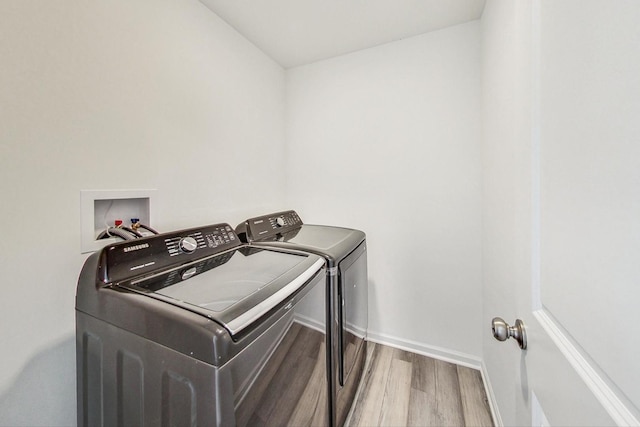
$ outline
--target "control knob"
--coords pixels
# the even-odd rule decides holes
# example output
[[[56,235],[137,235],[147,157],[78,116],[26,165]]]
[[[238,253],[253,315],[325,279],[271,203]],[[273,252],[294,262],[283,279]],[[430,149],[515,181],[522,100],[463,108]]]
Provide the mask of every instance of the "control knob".
[[[281,216],[276,218],[276,224],[278,227],[282,227],[286,224],[285,223],[284,217]]]
[[[180,250],[186,253],[193,253],[197,248],[197,243],[196,239],[190,236],[183,238],[179,241],[179,246]]]

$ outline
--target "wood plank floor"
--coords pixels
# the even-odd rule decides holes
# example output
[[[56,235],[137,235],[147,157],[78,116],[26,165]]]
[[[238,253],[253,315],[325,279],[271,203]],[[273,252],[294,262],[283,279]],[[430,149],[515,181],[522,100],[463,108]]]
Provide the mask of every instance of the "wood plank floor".
[[[479,371],[382,345],[368,342],[367,364],[361,386],[350,415],[345,425],[350,427],[393,426],[493,426],[491,415],[481,376]]]

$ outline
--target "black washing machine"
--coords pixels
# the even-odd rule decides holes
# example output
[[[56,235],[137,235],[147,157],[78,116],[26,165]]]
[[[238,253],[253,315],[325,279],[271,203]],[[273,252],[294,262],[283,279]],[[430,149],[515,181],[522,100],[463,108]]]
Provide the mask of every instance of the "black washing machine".
[[[332,226],[304,224],[296,212],[291,210],[266,215],[249,219],[236,227],[236,232],[241,239],[254,247],[301,251],[322,256],[326,263],[326,299],[327,339],[330,409],[332,425],[339,426],[343,425],[348,415],[363,372],[366,355],[366,336],[368,324],[368,286],[366,244],[366,236],[362,231]]]
[[[323,258],[309,253],[256,247],[242,244],[229,224],[215,224],[110,245],[88,257],[78,281],[76,301],[77,389],[78,426],[133,425],[140,426],[329,425],[328,385],[326,373],[325,263]]]

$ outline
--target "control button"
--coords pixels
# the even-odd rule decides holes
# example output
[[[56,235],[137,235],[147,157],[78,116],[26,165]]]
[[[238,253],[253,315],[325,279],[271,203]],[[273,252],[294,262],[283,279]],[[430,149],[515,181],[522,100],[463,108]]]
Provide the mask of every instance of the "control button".
[[[189,236],[180,240],[179,245],[180,250],[181,250],[186,253],[193,253],[197,248],[197,243],[196,239],[190,236]]]
[[[281,216],[276,218],[276,225],[279,227],[281,227],[285,225],[285,222],[284,217]]]

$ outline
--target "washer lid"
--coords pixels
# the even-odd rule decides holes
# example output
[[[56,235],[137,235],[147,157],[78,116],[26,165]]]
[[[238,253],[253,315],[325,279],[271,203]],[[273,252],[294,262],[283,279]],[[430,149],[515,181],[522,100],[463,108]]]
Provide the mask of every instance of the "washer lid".
[[[203,315],[223,325],[232,335],[236,335],[296,292],[323,268],[324,260],[312,254],[294,254],[265,249],[243,247],[209,257],[154,275],[119,284],[117,285],[181,307]]]

